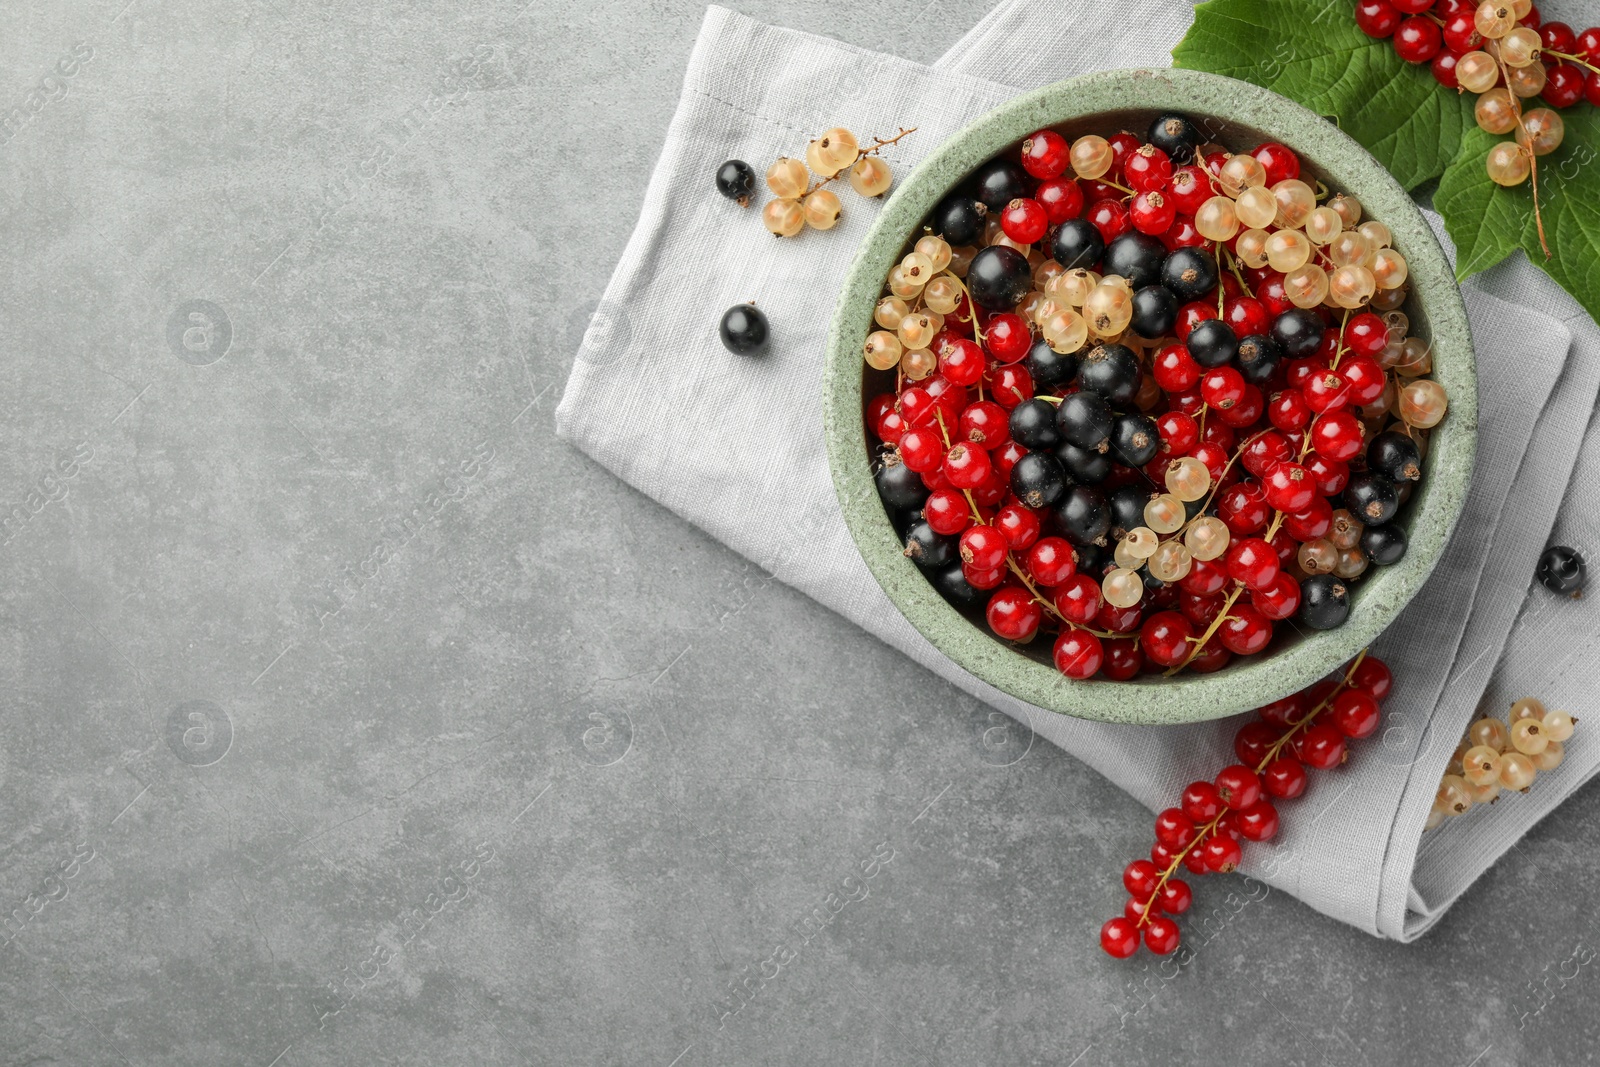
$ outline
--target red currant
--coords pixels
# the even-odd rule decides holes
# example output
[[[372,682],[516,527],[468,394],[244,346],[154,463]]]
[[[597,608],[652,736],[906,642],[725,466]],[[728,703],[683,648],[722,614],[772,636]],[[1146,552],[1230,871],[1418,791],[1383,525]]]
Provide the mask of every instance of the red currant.
[[[1261,799],[1239,812],[1236,819],[1236,825],[1241,835],[1248,840],[1258,842],[1270,841],[1277,833],[1279,826],[1279,818],[1275,807],[1269,800]]]
[[[1184,789],[1181,799],[1181,811],[1198,826],[1208,823],[1222,812],[1224,803],[1216,787],[1209,781],[1196,781],[1191,783]]]
[[[1176,207],[1159,191],[1139,192],[1132,202],[1130,217],[1134,228],[1140,232],[1152,236],[1160,236],[1168,230],[1176,219]]]
[[[1141,145],[1139,137],[1127,130],[1122,130],[1110,136],[1107,140],[1113,154],[1113,166],[1105,177],[1113,179],[1124,176],[1126,161]]]
[[[1584,96],[1585,77],[1582,68],[1569,63],[1559,63],[1549,68],[1546,84],[1541,93],[1542,99],[1553,108],[1566,109],[1578,103]]]
[[[1100,935],[1100,943],[1103,950],[1114,958],[1123,959],[1131,957],[1138,949],[1140,941],[1139,927],[1123,915],[1107,921],[1102,927]]]
[[[1281,571],[1267,587],[1251,592],[1251,603],[1260,614],[1270,620],[1279,621],[1291,618],[1299,608],[1301,595],[1299,583],[1289,573]]]
[[[1265,540],[1255,537],[1245,537],[1231,542],[1225,557],[1228,576],[1253,590],[1267,588],[1277,576],[1281,569],[1277,552]]]
[[[1275,509],[1288,513],[1299,513],[1310,507],[1317,496],[1314,478],[1304,467],[1294,462],[1284,461],[1275,464],[1261,481],[1268,504]]]
[[[1325,536],[1331,526],[1332,516],[1332,506],[1321,496],[1314,496],[1309,506],[1302,511],[1286,514],[1282,529],[1294,540],[1301,543]]]
[[[922,515],[935,532],[947,536],[959,533],[966,528],[970,519],[970,513],[964,497],[955,489],[940,489],[931,493],[924,505]]]
[[[1185,848],[1194,840],[1197,832],[1196,821],[1179,808],[1173,806],[1158,813],[1154,825],[1156,838],[1158,842],[1175,851]]]
[[[1158,416],[1155,421],[1161,438],[1160,450],[1158,454],[1164,461],[1187,455],[1199,441],[1200,431],[1194,418],[1180,411],[1168,411]],[[1166,467],[1163,463],[1163,475]]]
[[[1430,71],[1437,82],[1442,86],[1448,89],[1460,89],[1456,68],[1459,57],[1446,49],[1440,51],[1433,59],[1430,65]]]
[[[1256,772],[1249,767],[1240,764],[1224,768],[1217,776],[1214,783],[1223,802],[1228,808],[1237,811],[1249,808],[1261,798],[1261,784]]]
[[[1312,725],[1292,743],[1300,760],[1312,768],[1326,770],[1340,765],[1347,757],[1346,738],[1332,723],[1319,721]]]
[[[1160,878],[1160,872],[1153,863],[1145,860],[1134,860],[1126,867],[1123,874],[1123,883],[1128,892],[1134,896],[1148,899],[1156,892]]]
[[[1224,490],[1218,497],[1218,517],[1228,526],[1234,537],[1243,537],[1265,528],[1270,518],[1271,507],[1266,502],[1265,495],[1259,483],[1252,481],[1243,481]]]
[[[1067,579],[1055,588],[1052,599],[1057,610],[1068,622],[1083,626],[1091,625],[1097,617],[1101,606],[1101,593],[1099,583],[1090,575],[1078,574]]]
[[[1153,144],[1144,144],[1131,153],[1124,162],[1123,170],[1127,183],[1136,193],[1164,190],[1172,178],[1174,170],[1171,160],[1167,153]]]
[[[1271,319],[1265,307],[1260,301],[1250,297],[1239,296],[1226,301],[1223,318],[1240,338],[1267,334],[1271,325]]]
[[[1569,24],[1559,21],[1543,22],[1539,29],[1543,51],[1573,54],[1576,46],[1576,34]]]
[[[920,474],[937,469],[943,461],[945,451],[937,434],[924,428],[914,428],[903,433],[897,446],[902,460],[909,469]]]
[[[1232,653],[1220,643],[1212,642],[1203,647],[1190,662],[1188,669],[1201,674],[1210,673],[1220,670],[1231,661]]]
[[[1040,585],[1053,588],[1074,577],[1076,570],[1076,562],[1072,546],[1063,538],[1051,536],[1040,539],[1028,551],[1026,567],[1031,577]]]
[[[982,378],[986,369],[986,361],[983,351],[977,343],[969,339],[958,339],[946,347],[939,355],[939,371],[948,381],[961,386],[975,386]]]
[[[1143,623],[1140,633],[1141,647],[1145,655],[1153,662],[1162,667],[1175,667],[1187,658],[1191,639],[1194,635],[1194,625],[1181,613],[1169,610],[1156,613]]]
[[[1270,642],[1274,633],[1272,622],[1254,607],[1240,603],[1232,606],[1217,633],[1217,637],[1225,648],[1238,655],[1253,655],[1262,651]]]
[[[1320,413],[1344,407],[1348,404],[1350,387],[1344,376],[1339,372],[1324,368],[1308,377],[1301,389],[1309,406],[1314,411]]]
[[[1036,542],[1041,531],[1041,522],[1037,514],[1019,503],[1006,505],[997,513],[993,524],[1004,536],[1010,549],[1015,552],[1026,551]]]
[[[1600,70],[1588,72],[1585,80],[1584,97],[1589,104],[1600,107]]]
[[[1242,859],[1242,849],[1238,842],[1228,835],[1218,834],[1210,837],[1199,850],[1203,855],[1205,869],[1213,873],[1229,873],[1237,869]]]
[[[1381,716],[1378,700],[1360,689],[1348,688],[1339,693],[1334,699],[1329,712],[1330,721],[1345,737],[1355,739],[1366,738],[1377,730]]]
[[[1396,53],[1408,63],[1419,64],[1431,61],[1440,51],[1443,46],[1443,35],[1438,25],[1430,19],[1422,17],[1411,17],[1401,22],[1394,32],[1394,45]]]
[[[1382,318],[1372,312],[1365,312],[1353,317],[1344,328],[1341,340],[1347,349],[1364,356],[1377,357],[1389,342],[1389,328]]]
[[[1236,405],[1244,396],[1245,383],[1239,372],[1231,366],[1224,365],[1207,372],[1201,380],[1201,393],[1207,405],[1220,411],[1224,411]]]
[[[1267,407],[1268,420],[1278,429],[1289,434],[1300,434],[1309,424],[1313,413],[1307,403],[1301,390],[1291,388],[1274,393]]]
[[[1153,376],[1159,388],[1170,394],[1183,392],[1193,387],[1199,380],[1201,369],[1183,344],[1171,344],[1159,349],[1153,359]]]
[[[1100,232],[1105,242],[1109,243],[1128,230],[1130,223],[1128,210],[1119,200],[1106,198],[1091,203],[1086,217]]]
[[[1379,39],[1391,37],[1401,21],[1401,14],[1389,0],[1360,0],[1356,6],[1355,17],[1358,27],[1368,36]]]
[[[1005,640],[1024,642],[1029,640],[1036,634],[1043,617],[1042,609],[1031,593],[1019,586],[1003,587],[991,597],[986,608],[986,620],[995,634]]]
[[[1176,168],[1167,185],[1178,211],[1184,215],[1194,216],[1205,203],[1215,194],[1209,177],[1197,166],[1191,164]]]
[[[1131,633],[1138,629],[1142,618],[1142,603],[1125,608],[1103,602],[1095,620],[1095,625],[1101,629],[1119,633]]]
[[[1192,904],[1192,891],[1188,884],[1178,879],[1169,878],[1157,891],[1157,903],[1161,910],[1170,914],[1184,914]]]
[[[1043,238],[1049,225],[1048,217],[1042,205],[1032,198],[1018,198],[1010,201],[1002,212],[1000,218],[1001,227],[1006,236],[1021,244],[1030,245]]]
[[[1363,406],[1376,402],[1382,395],[1386,384],[1385,373],[1375,360],[1366,356],[1358,355],[1347,357],[1340,367],[1339,372],[1345,379],[1349,387],[1348,402],[1355,406]]]
[[[1308,780],[1308,776],[1304,766],[1298,758],[1288,755],[1283,755],[1268,764],[1262,771],[1263,790],[1269,795],[1281,799],[1290,799],[1300,796],[1305,790]]]
[[[1015,441],[1007,441],[991,452],[991,458],[994,465],[995,474],[1003,483],[1008,484],[1011,472],[1017,461],[1027,454],[1027,450]]]
[[[982,448],[965,442],[959,442],[950,448],[945,457],[942,470],[952,486],[963,489],[973,489],[988,481],[992,472],[992,467],[988,452]]]
[[[1292,150],[1281,144],[1274,142],[1267,142],[1257,147],[1252,154],[1262,165],[1266,172],[1266,184],[1269,188],[1281,181],[1300,178],[1301,165],[1297,155]]]
[[[1168,251],[1175,251],[1180,248],[1191,247],[1211,249],[1212,243],[1201,235],[1192,216],[1180,213],[1176,217],[1173,224],[1161,238]]]
[[[964,531],[959,541],[959,554],[962,561],[977,570],[985,572],[1001,568],[1004,564],[1009,547],[1002,533],[991,525],[975,525]]]
[[[1349,466],[1347,462],[1330,459],[1320,454],[1314,453],[1305,460],[1305,465],[1316,480],[1319,494],[1326,496],[1334,496],[1342,492],[1349,479]]]
[[[965,579],[974,589],[985,591],[997,588],[1004,580],[1006,572],[1002,566],[989,570],[981,570],[966,563],[962,563],[962,572]]]
[[[1259,478],[1276,465],[1289,459],[1291,452],[1288,440],[1283,434],[1267,430],[1255,437],[1246,444],[1239,458],[1240,463],[1250,474]]]
[[[1354,669],[1350,682],[1351,686],[1365,692],[1377,700],[1383,700],[1392,689],[1392,674],[1386,664],[1369,653]]]
[[[1106,677],[1118,681],[1127,681],[1137,676],[1143,668],[1144,658],[1137,641],[1130,639],[1104,639],[1102,643],[1104,652],[1104,660],[1101,670]]]
[[[1223,597],[1216,595],[1198,595],[1180,587],[1179,607],[1183,614],[1194,624],[1202,627],[1209,626],[1221,611]]]
[[[1054,179],[1065,171],[1070,161],[1070,145],[1061,135],[1052,130],[1037,131],[1022,143],[1021,161],[1024,168],[1033,178]]]
[[[1084,630],[1072,629],[1063,632],[1057,640],[1053,652],[1054,665],[1066,676],[1076,679],[1086,679],[1091,677],[1099,670],[1103,660],[1103,650],[1100,639],[1095,635]]]
[[[1156,955],[1168,955],[1180,945],[1181,935],[1178,925],[1172,919],[1158,915],[1148,920],[1144,929],[1144,944]]]
[[[1034,384],[1031,376],[1027,369],[1019,365],[1003,365],[994,369],[987,378],[996,403],[1008,410],[1033,397],[1034,393]]]
[[[1042,182],[1035,194],[1035,198],[1043,208],[1050,223],[1056,225],[1081,216],[1085,205],[1085,198],[1081,187],[1074,179],[1063,177]]]
[[[1572,54],[1578,55],[1591,64],[1600,64],[1600,27],[1590,27],[1580,32],[1576,37]]]
[[[1445,48],[1459,56],[1480,49],[1484,43],[1482,35],[1477,29],[1474,14],[1470,11],[1465,11],[1446,18],[1442,31],[1442,40]]]
[[[1434,8],[1434,0],[1389,0],[1402,14],[1411,15],[1423,14]]]
[[[1312,447],[1319,454],[1329,459],[1346,462],[1360,454],[1363,446],[1363,426],[1355,416],[1346,410],[1327,411],[1318,418],[1311,428]]]
[[[1254,721],[1242,725],[1236,733],[1234,741],[1234,752],[1244,764],[1252,766],[1259,765],[1266,756],[1271,747],[1282,735],[1281,731],[1269,723]]]
[[[994,315],[990,319],[985,332],[985,342],[989,352],[999,363],[1012,364],[1019,362],[1027,356],[1034,340],[1026,319],[1016,313],[1006,312]]]
[[[1186,341],[1194,328],[1201,322],[1219,318],[1216,307],[1215,301],[1196,301],[1180,306],[1175,332],[1180,341]]]

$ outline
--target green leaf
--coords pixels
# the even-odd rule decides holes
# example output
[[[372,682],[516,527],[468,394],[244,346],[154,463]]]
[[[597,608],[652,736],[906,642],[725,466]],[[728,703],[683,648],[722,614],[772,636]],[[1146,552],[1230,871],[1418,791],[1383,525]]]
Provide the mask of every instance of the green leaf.
[[[1504,139],[1474,128],[1465,140],[1460,157],[1447,169],[1434,196],[1434,208],[1440,213],[1457,248],[1457,277],[1462,280],[1503,260],[1518,248],[1524,249],[1530,261],[1557,281],[1600,322],[1600,151],[1600,110],[1582,105],[1561,112],[1567,127],[1562,148],[1538,160],[1540,208],[1552,257],[1546,257],[1540,243],[1533,207],[1531,183],[1508,189],[1491,182],[1484,163],[1492,146]]]
[[[1402,63],[1387,43],[1374,41],[1357,28],[1350,5],[1333,0],[1209,0],[1197,7],[1194,25],[1173,53],[1175,65],[1225,75],[1269,88],[1323,115],[1336,116],[1342,129],[1368,148],[1408,190],[1439,177],[1459,153],[1463,135],[1474,126],[1470,102],[1442,89],[1426,68]]]
[[[1474,95],[1440,87],[1427,68],[1400,61],[1390,42],[1369,39],[1355,24],[1351,5],[1341,0],[1207,0],[1196,7],[1195,23],[1173,53],[1176,65],[1231,76],[1269,88],[1339,122],[1341,128],[1369,149],[1408,190],[1439,178],[1433,201],[1458,249],[1458,278],[1464,279],[1499,262],[1520,248],[1600,321],[1600,110],[1582,104],[1562,112],[1567,133],[1562,149],[1539,161],[1540,205],[1552,257],[1546,258],[1539,239],[1530,184],[1506,190],[1489,181],[1484,163],[1497,138],[1478,129],[1473,116]]]

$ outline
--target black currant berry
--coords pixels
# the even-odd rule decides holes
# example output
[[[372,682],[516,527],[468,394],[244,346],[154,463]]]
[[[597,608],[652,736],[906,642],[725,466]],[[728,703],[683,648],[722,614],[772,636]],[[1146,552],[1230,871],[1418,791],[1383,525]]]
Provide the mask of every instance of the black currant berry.
[[[1152,575],[1147,565],[1139,568],[1137,573],[1141,579],[1142,585],[1145,591],[1152,592],[1160,590],[1164,588],[1166,584]]]
[[[944,597],[959,609],[970,610],[981,607],[986,604],[991,595],[991,591],[979,590],[969,584],[959,563],[931,575],[932,582]]]
[[[1217,265],[1212,256],[1198,248],[1184,247],[1174,251],[1164,259],[1160,281],[1181,301],[1188,302],[1198,300],[1210,293],[1219,283]]]
[[[1203,513],[1216,515],[1219,509],[1218,503],[1209,495],[1200,499],[1184,502],[1186,521],[1197,517]]]
[[[1099,490],[1086,486],[1076,485],[1069,488],[1055,509],[1055,518],[1062,535],[1074,545],[1104,544],[1110,525],[1110,513],[1104,496]]]
[[[1155,494],[1148,486],[1130,483],[1117,488],[1108,496],[1108,505],[1111,515],[1111,536],[1119,541],[1133,528],[1145,526],[1144,509]]]
[[[1047,452],[1030,452],[1017,461],[1012,470],[1010,481],[1011,490],[1026,507],[1037,509],[1054,505],[1066,491],[1068,483],[1062,464],[1056,457]]]
[[[1056,425],[1066,441],[1082,449],[1105,451],[1114,425],[1114,415],[1105,399],[1097,393],[1080,390],[1065,397],[1056,408]]]
[[[992,211],[998,211],[1007,206],[1012,200],[1029,197],[1031,193],[1025,172],[1017,163],[1003,159],[995,159],[979,169],[973,178],[977,199],[981,201]]]
[[[1065,269],[1092,268],[1100,262],[1106,251],[1106,245],[1100,230],[1086,219],[1073,219],[1060,224],[1050,241],[1051,256]]]
[[[1078,573],[1086,574],[1098,580],[1115,567],[1113,552],[1110,546],[1090,545],[1074,545],[1074,554]]]
[[[874,477],[881,498],[887,507],[894,511],[912,511],[922,508],[930,492],[919,474],[904,465],[896,455],[886,459]]]
[[[1343,580],[1332,574],[1319,574],[1304,579],[1301,583],[1301,603],[1298,615],[1300,621],[1312,629],[1321,630],[1330,630],[1342,625],[1349,615],[1350,606],[1348,589]]]
[[[1168,254],[1166,247],[1158,238],[1132,230],[1115,238],[1107,245],[1104,255],[1104,274],[1121,276],[1128,281],[1132,289],[1138,290],[1157,284],[1161,278],[1162,265]]]
[[[1069,442],[1064,442],[1056,448],[1054,454],[1071,480],[1079,484],[1096,485],[1104,481],[1111,472],[1112,462],[1109,454],[1102,451],[1082,448]]]
[[[1271,337],[1264,335],[1253,335],[1242,339],[1238,343],[1237,361],[1241,374],[1248,383],[1263,387],[1272,379],[1282,355],[1282,349]]]
[[[1360,547],[1375,564],[1387,566],[1396,563],[1404,556],[1408,546],[1408,539],[1403,529],[1393,523],[1365,527],[1360,540]]]
[[[1293,308],[1279,316],[1272,326],[1272,337],[1290,358],[1302,358],[1312,355],[1321,344],[1324,334],[1324,326],[1320,317],[1309,309]]]
[[[1058,353],[1041,337],[1034,342],[1026,359],[1026,366],[1037,390],[1046,390],[1069,383],[1077,374],[1078,360],[1075,353]]]
[[[906,534],[903,554],[924,569],[933,570],[942,569],[958,561],[958,537],[937,534],[926,521],[920,521],[911,525]]]
[[[1201,322],[1192,329],[1186,342],[1189,351],[1197,364],[1208,369],[1218,368],[1232,361],[1239,353],[1239,345],[1236,333],[1227,323],[1219,319],[1210,319]]]
[[[1117,416],[1111,440],[1111,453],[1120,462],[1129,467],[1141,467],[1155,458],[1160,448],[1161,440],[1159,430],[1154,420],[1142,414],[1130,413]]]
[[[1374,437],[1367,447],[1367,462],[1370,469],[1379,472],[1395,482],[1410,482],[1419,480],[1421,476],[1421,459],[1420,452],[1415,442],[1405,434],[1394,431],[1386,431]]]
[[[1030,450],[1051,449],[1061,442],[1062,438],[1055,421],[1056,415],[1055,405],[1038,397],[1022,402],[1012,411],[1009,421],[1010,434],[1013,440]]]
[[[1142,375],[1137,356],[1128,348],[1119,344],[1098,344],[1081,356],[1078,379],[1080,385],[1101,395],[1115,408],[1130,407],[1138,394]]]
[[[734,159],[722,163],[716,171],[715,180],[716,188],[720,194],[736,202],[742,207],[748,206],[751,198],[755,191],[756,174],[752,167],[744,161]]]
[[[1399,507],[1398,492],[1395,483],[1383,475],[1369,470],[1352,474],[1345,490],[1343,498],[1346,506],[1360,521],[1369,526],[1386,523],[1393,518]]]
[[[757,355],[766,350],[769,337],[768,321],[764,313],[751,304],[738,304],[727,310],[722,318],[719,331],[722,343],[730,352],[743,355]]]
[[[1135,292],[1133,299],[1133,314],[1130,324],[1132,331],[1140,337],[1150,340],[1161,338],[1170,334],[1177,321],[1179,305],[1176,297],[1162,285],[1152,285]]]
[[[1026,257],[1014,249],[1004,245],[990,245],[980,250],[972,259],[966,281],[972,299],[985,309],[993,311],[1009,311],[1026,296],[1032,285],[1032,274]]]
[[[1148,132],[1147,140],[1165,152],[1172,160],[1175,165],[1183,165],[1193,160],[1197,146],[1202,142],[1202,134],[1186,116],[1174,112],[1158,117],[1152,124]]]
[[[1548,547],[1541,555],[1536,572],[1539,582],[1553,592],[1578,597],[1586,583],[1586,566],[1583,556],[1572,547],[1557,545]]]
[[[928,221],[928,226],[953,246],[968,246],[976,244],[983,233],[987,206],[976,200],[960,194],[952,194],[937,205]]]

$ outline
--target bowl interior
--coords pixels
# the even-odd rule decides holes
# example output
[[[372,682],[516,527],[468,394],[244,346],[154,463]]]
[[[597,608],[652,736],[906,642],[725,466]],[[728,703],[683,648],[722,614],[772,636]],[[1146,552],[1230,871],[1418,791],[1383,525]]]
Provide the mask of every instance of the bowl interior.
[[[1474,459],[1476,436],[1476,378],[1465,310],[1444,253],[1407,193],[1369,153],[1330,123],[1292,101],[1247,83],[1191,70],[1109,71],[1060,82],[1012,100],[956,134],[907,177],[890,199],[864,242],[846,281],[830,332],[825,382],[826,431],[833,476],[848,527],[866,562],[895,605],[934,645],[979,679],[1040,708],[1084,718],[1143,723],[1176,723],[1214,718],[1257,706],[1308,685],[1352,656],[1390,623],[1432,570],[1462,509]],[[868,369],[859,355],[884,278],[915,238],[928,211],[979,166],[1039,128],[1052,127],[1067,137],[1129,129],[1142,133],[1159,113],[1181,111],[1201,126],[1210,139],[1236,150],[1275,140],[1298,152],[1305,179],[1357,197],[1367,217],[1385,222],[1409,264],[1411,293],[1404,308],[1415,334],[1430,341],[1436,378],[1450,394],[1450,414],[1431,434],[1423,481],[1399,516],[1411,540],[1406,557],[1392,566],[1372,569],[1352,587],[1352,612],[1342,628],[1281,636],[1268,652],[1210,674],[1144,675],[1127,682],[1067,679],[1052,666],[1046,638],[1025,649],[1002,642],[945,601],[902,551],[899,538],[875,491],[870,460],[875,443],[864,426],[863,397],[893,388],[893,374]]]

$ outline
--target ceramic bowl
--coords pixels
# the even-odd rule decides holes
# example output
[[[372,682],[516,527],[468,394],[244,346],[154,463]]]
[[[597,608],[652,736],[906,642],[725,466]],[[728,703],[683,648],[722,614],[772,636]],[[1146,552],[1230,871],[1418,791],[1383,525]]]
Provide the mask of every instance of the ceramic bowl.
[[[1172,724],[1216,718],[1252,708],[1303,688],[1351,658],[1391,623],[1433,570],[1461,512],[1474,465],[1477,403],[1474,358],[1465,310],[1447,258],[1407,193],[1365,149],[1331,123],[1284,97],[1250,84],[1205,73],[1174,69],[1109,71],[1067,80],[1018,97],[972,123],[936,150],[904,179],[882,210],[852,264],[831,325],[824,382],[826,431],[832,475],[845,519],[864,560],[893,603],[933,645],[979,679],[1038,708],[1082,718],[1130,723]],[[1188,114],[1217,142],[1240,150],[1271,139],[1294,148],[1311,178],[1358,197],[1367,216],[1385,222],[1409,264],[1411,293],[1404,310],[1433,348],[1434,376],[1450,394],[1450,412],[1432,434],[1423,481],[1399,517],[1410,537],[1408,554],[1393,566],[1372,569],[1353,586],[1351,615],[1339,629],[1279,636],[1268,651],[1209,674],[1144,675],[1127,682],[1067,679],[1050,663],[1050,640],[1041,638],[1025,649],[1003,642],[948,604],[908,558],[875,491],[870,460],[874,444],[864,428],[863,395],[869,375],[860,352],[888,271],[905,252],[931,208],[978,167],[1040,128],[1053,127],[1066,136],[1146,129],[1156,115],[1170,110]]]

